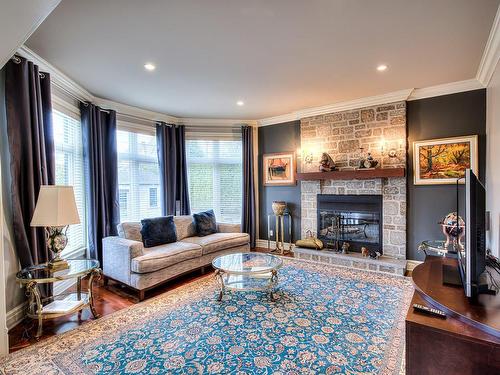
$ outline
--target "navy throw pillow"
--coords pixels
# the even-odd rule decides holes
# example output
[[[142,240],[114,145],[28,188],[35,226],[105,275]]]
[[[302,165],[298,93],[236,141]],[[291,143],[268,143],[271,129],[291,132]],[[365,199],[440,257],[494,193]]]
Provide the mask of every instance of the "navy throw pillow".
[[[167,216],[165,217],[150,218],[141,220],[142,227],[141,232],[143,243],[146,248],[176,242],[177,240],[176,229],[173,216]]]
[[[194,221],[196,229],[197,236],[204,236],[215,233],[217,232],[217,228],[215,215],[213,210],[209,210],[207,211],[193,214]]]

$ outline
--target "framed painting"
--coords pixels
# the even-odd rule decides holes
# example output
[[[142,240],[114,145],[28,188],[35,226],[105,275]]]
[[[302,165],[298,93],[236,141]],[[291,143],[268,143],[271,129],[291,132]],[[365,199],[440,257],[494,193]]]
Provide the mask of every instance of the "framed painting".
[[[419,141],[413,142],[414,170],[414,185],[455,184],[459,178],[465,177],[465,170],[469,168],[478,176],[478,139],[477,135],[469,136]]]
[[[263,154],[263,184],[269,186],[274,186],[295,185],[296,181],[296,169],[295,152],[282,152],[284,153]]]

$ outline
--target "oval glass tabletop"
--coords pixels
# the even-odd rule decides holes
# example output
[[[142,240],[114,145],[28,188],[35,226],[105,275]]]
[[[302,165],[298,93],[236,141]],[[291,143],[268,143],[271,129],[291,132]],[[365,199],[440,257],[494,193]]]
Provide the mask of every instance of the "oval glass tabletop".
[[[100,265],[98,260],[92,259],[67,259],[68,268],[62,269],[53,269],[49,267],[47,263],[23,268],[16,276],[19,283],[26,283],[31,281],[35,281],[39,283],[47,283],[60,280],[75,278],[86,274],[93,269],[98,268]]]
[[[425,252],[426,250],[431,251],[432,251],[444,254],[448,253],[455,254],[457,251],[456,247],[450,242],[447,243],[445,240],[425,240],[420,244],[419,249]]]
[[[283,263],[282,259],[274,255],[261,253],[237,253],[235,254],[230,254],[221,256],[214,259],[212,263],[213,267],[227,273],[243,275],[253,274],[268,273],[281,267]]]

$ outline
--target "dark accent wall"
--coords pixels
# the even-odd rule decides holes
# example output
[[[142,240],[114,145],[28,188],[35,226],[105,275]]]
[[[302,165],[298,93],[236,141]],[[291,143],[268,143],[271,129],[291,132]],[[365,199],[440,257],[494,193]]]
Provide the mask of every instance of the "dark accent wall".
[[[407,259],[424,260],[424,255],[418,251],[418,244],[424,239],[440,239],[444,238],[437,222],[448,213],[456,210],[456,187],[452,185],[441,185],[429,186],[419,185],[415,186],[413,182],[413,141],[469,135],[479,135],[479,176],[483,183],[485,179],[486,151],[486,89],[472,91],[407,102],[407,111],[408,143],[409,150],[408,165],[408,195],[407,199],[408,213]]]
[[[300,145],[300,121],[294,121],[285,123],[267,126],[259,128],[258,132],[259,166],[259,235],[260,239],[268,239],[267,226],[267,217],[268,213],[272,213],[271,203],[275,200],[287,201],[292,218],[293,225],[292,232],[293,242],[300,238],[301,199],[300,184],[292,186],[264,186],[262,175],[262,158],[263,154],[292,151],[296,152]]]

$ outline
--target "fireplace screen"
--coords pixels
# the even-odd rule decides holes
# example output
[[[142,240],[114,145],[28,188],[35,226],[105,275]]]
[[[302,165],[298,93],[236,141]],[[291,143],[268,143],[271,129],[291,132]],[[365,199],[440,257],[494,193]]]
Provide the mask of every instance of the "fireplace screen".
[[[318,226],[317,230],[318,236],[325,243],[328,248],[337,250],[341,247],[343,242],[349,242],[351,251],[360,251],[362,245],[372,250],[378,251],[382,252],[382,197],[377,195],[318,195]]]

